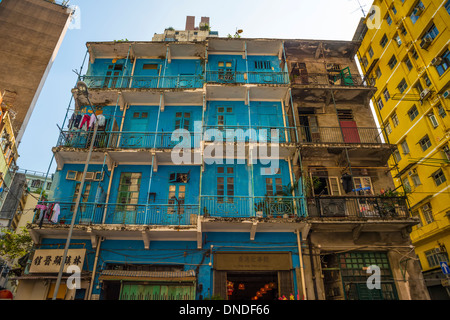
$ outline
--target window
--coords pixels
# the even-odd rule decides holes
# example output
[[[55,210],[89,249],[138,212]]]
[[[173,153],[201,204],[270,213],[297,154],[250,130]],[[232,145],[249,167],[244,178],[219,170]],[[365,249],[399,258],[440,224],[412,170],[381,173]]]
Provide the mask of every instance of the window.
[[[386,103],[390,98],[390,95],[388,89],[385,89],[383,93]]]
[[[403,80],[398,84],[398,88],[401,94],[402,93],[408,88],[406,87],[408,87],[405,79],[401,79]]]
[[[375,72],[376,74],[377,79],[379,79],[382,75],[380,68],[378,67]]]
[[[175,214],[173,213],[182,214],[184,213],[184,208],[186,193],[186,185],[184,184],[180,184],[176,185],[172,184],[169,187],[168,200],[168,204],[174,206],[170,206],[166,209],[168,214]]]
[[[385,126],[385,128],[387,135],[390,135],[392,133],[392,129],[390,124],[388,121]]]
[[[379,98],[377,102],[377,104],[380,110],[382,109],[384,105],[383,106],[383,102],[381,98]]]
[[[419,139],[419,144],[424,152],[425,151],[430,147],[431,147],[431,142],[427,134],[425,137],[423,137],[420,141]]]
[[[381,47],[383,47],[383,49],[386,45],[388,41],[388,39],[386,35],[387,34],[384,34],[380,42]]]
[[[46,190],[50,190],[52,185],[52,183],[51,182],[47,182],[46,189]]]
[[[413,67],[411,62],[409,58],[410,57],[406,57],[404,61],[404,62],[407,67],[409,71],[411,71]]]
[[[36,188],[41,188],[43,183],[43,181],[39,180],[32,180],[31,187]]]
[[[403,152],[403,154],[408,154],[410,152],[409,147],[406,140],[405,140],[400,144]]]
[[[436,117],[433,112],[431,112],[428,114],[428,118],[429,118],[431,123],[434,128],[436,128],[440,125],[439,124],[437,120]]]
[[[411,186],[408,178],[406,176],[402,181],[404,187],[406,192],[410,192],[411,190]]]
[[[158,68],[158,64],[143,64],[143,69],[146,70],[156,70]]]
[[[374,55],[374,52],[371,46],[370,48],[369,46],[368,53],[371,59]]]
[[[440,61],[435,67],[440,77],[441,76],[442,76],[449,67],[450,65],[450,51],[447,49],[444,54],[440,56]]]
[[[394,5],[393,7],[392,5],[391,9],[393,12],[395,16],[397,13],[397,11]]]
[[[442,252],[440,248],[434,248],[432,249],[424,252],[427,259],[430,268],[440,266],[440,262],[449,262],[448,255],[446,252]]]
[[[448,0],[445,4],[444,6],[448,14],[450,14],[450,0]]]
[[[396,113],[394,113],[391,117],[391,119],[394,125],[394,127],[397,127],[399,123],[399,121],[398,117]]]
[[[271,65],[270,61],[255,61],[255,69],[271,69]]]
[[[432,174],[433,180],[435,181],[436,185],[437,187],[446,181],[446,178],[442,170],[443,169],[439,169],[439,170]]]
[[[411,13],[410,16],[411,21],[414,25],[415,24],[419,17],[422,13],[424,11],[425,7],[422,2],[423,1],[418,1]]]
[[[444,146],[442,150],[443,156],[444,159],[448,161],[450,161],[450,148],[448,146]]]
[[[398,150],[397,148],[393,153],[393,154],[397,163],[398,162],[401,160],[401,156],[399,151]]]
[[[432,212],[431,204],[429,203],[428,203],[424,205],[423,204],[422,209],[423,215],[427,224],[433,223],[434,219]]]
[[[398,46],[399,46],[403,43],[402,42],[400,37],[397,33],[394,38],[395,39]]]
[[[119,184],[118,195],[118,203],[123,204],[137,204],[138,202],[140,185],[141,183],[141,179],[142,173],[121,173]]]
[[[427,74],[424,74],[423,78],[425,82],[426,86],[430,86],[431,84],[431,82]]]
[[[429,29],[426,32],[422,38],[423,39],[429,38],[430,39],[434,40],[437,36],[439,34],[439,30],[437,28],[434,23],[433,23]]]
[[[186,113],[180,112],[176,112],[175,117],[175,130],[178,129],[184,129],[189,131],[190,127],[190,123],[191,113],[185,112]]]
[[[392,20],[389,14],[386,15],[386,20],[389,26],[392,24]]]
[[[414,227],[418,228],[421,228],[423,226],[421,216],[420,218],[420,214],[418,210],[416,210],[411,213],[413,218],[418,218],[418,224]]]
[[[408,115],[411,121],[413,121],[418,115],[418,111],[416,106],[414,104],[413,107],[408,111]]]
[[[281,176],[275,176],[272,178],[267,178],[265,179],[266,187],[266,195],[269,196],[274,196],[280,194],[282,194],[283,190],[282,180]]]
[[[221,166],[217,168],[216,184],[217,190],[216,190],[218,197],[218,202],[221,203],[225,202],[234,203],[233,195],[234,197],[234,186],[235,176],[234,167],[230,166]]]
[[[361,59],[364,66],[365,67],[369,66],[368,65],[368,61],[367,57],[363,56],[365,57],[361,57],[363,58]]]
[[[422,184],[418,175],[419,174],[414,174],[410,176],[412,177],[411,178],[415,187],[417,187],[421,185]]]
[[[446,114],[445,110],[440,103],[437,107],[439,116],[442,118],[445,118],[447,114]]]
[[[414,59],[417,60],[419,57],[417,52],[415,48],[413,48],[412,50],[411,48],[411,53]]]

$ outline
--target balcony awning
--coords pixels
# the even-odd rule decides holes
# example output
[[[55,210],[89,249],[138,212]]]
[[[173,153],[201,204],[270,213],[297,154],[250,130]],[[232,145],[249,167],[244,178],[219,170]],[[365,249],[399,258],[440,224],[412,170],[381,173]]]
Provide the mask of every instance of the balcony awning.
[[[181,271],[138,271],[116,270],[103,270],[98,280],[116,280],[139,281],[146,281],[169,282],[192,282],[196,280],[195,274],[195,270]]]

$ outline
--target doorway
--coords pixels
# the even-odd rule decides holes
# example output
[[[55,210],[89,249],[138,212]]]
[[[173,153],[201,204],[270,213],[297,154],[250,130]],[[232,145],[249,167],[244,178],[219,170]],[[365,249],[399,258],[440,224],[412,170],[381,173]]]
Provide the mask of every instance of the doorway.
[[[227,272],[227,290],[228,300],[278,300],[278,279],[277,272]]]

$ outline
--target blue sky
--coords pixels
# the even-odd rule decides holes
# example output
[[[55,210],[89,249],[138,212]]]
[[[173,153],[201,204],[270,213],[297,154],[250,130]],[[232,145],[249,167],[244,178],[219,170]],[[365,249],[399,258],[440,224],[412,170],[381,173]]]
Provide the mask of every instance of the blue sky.
[[[23,169],[47,172],[52,159],[51,148],[56,145],[59,134],[58,125],[62,125],[71,97],[70,91],[78,80],[73,70],[80,70],[86,51],[86,41],[109,41],[123,39],[134,41],[150,41],[154,33],[162,33],[164,29],[171,26],[177,29],[184,29],[187,15],[196,16],[196,26],[202,16],[210,17],[211,29],[219,32],[219,36],[225,37],[229,34],[234,34],[237,28],[243,29],[242,37],[249,38],[323,39],[332,40],[351,40],[362,14],[357,0],[229,0],[225,1],[203,0],[175,0],[171,1],[135,0],[71,0],[69,4],[79,7],[79,28],[68,30],[38,100],[19,147],[19,167]],[[366,13],[374,0],[359,0]],[[54,160],[49,173],[53,173],[56,167]],[[82,73],[88,69],[86,64]]]

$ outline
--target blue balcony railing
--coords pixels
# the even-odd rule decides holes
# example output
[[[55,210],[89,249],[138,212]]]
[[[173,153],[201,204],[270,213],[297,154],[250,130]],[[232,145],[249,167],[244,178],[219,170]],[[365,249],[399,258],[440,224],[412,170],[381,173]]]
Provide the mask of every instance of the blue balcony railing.
[[[269,218],[285,218],[302,217],[306,216],[303,203],[304,199],[301,197],[275,196],[253,197],[248,196],[202,195],[200,200],[201,212],[203,216],[230,218],[248,218],[252,217]]]
[[[229,126],[213,125],[204,127],[204,141],[213,141],[222,138],[224,142],[249,142],[272,143],[289,143],[295,141],[291,138],[295,133],[295,128],[287,127],[273,127],[257,126],[253,127],[243,126]]]
[[[80,80],[84,81],[89,88],[121,89],[124,88],[201,88],[203,85],[203,77],[200,75],[188,75],[166,76],[90,76],[86,75],[80,77]]]
[[[170,201],[158,201],[158,203],[152,203],[147,205],[129,204],[117,204],[93,203],[81,202],[78,209],[75,224],[115,224],[138,225],[196,225],[199,206],[195,204],[170,203]],[[57,220],[52,222],[52,218],[40,215],[40,213],[36,213],[33,222],[39,224],[43,218],[42,223],[67,224],[71,223],[75,206],[75,202],[67,202],[65,203],[59,203],[60,207],[60,214]],[[50,206],[53,202],[46,202],[42,205]]]
[[[194,133],[182,133],[178,134],[170,132],[107,132],[101,131],[95,136],[94,147],[99,148],[123,148],[136,149],[147,148],[172,149],[176,146],[186,148],[199,148],[202,134]],[[92,141],[93,131],[62,131],[57,143],[57,147],[89,148]],[[184,144],[180,145],[181,141]]]
[[[211,83],[241,83],[264,84],[289,84],[289,78],[288,73],[284,72],[248,72],[226,71],[206,71],[206,82]]]

